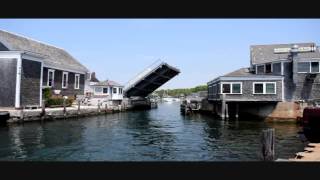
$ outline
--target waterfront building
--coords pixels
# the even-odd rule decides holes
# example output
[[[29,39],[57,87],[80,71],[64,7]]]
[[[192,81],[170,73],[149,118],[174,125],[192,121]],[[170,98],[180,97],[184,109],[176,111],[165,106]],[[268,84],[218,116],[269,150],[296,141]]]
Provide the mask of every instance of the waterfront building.
[[[111,106],[116,106],[121,105],[123,98],[123,88],[124,86],[116,82],[111,80],[99,81],[96,77],[94,71],[91,75],[90,82],[86,85],[85,89],[85,93],[88,98],[89,98],[90,102],[90,104],[95,105],[99,102],[102,103],[106,103]]]
[[[88,77],[89,70],[65,50],[48,44],[6,31],[0,30],[0,77],[1,81],[0,86],[0,107],[8,107],[23,108],[29,106],[33,106],[38,107],[42,105],[43,93],[43,88],[50,88],[55,94],[72,97],[84,94],[84,90],[85,82]]]
[[[267,116],[273,113],[277,106],[281,106],[285,103],[294,107],[293,103],[310,102],[314,102],[320,99],[320,54],[319,49],[315,43],[294,43],[292,44],[253,45],[250,48],[250,67],[242,68],[222,76],[216,78],[208,82],[208,101],[217,106],[215,111],[219,111],[222,116],[227,115],[225,105],[229,106],[229,110],[233,110],[237,116],[239,111],[246,109],[247,112],[253,112],[252,109],[255,109],[256,114]],[[246,105],[239,108],[239,104]],[[247,109],[251,106],[250,110]]]

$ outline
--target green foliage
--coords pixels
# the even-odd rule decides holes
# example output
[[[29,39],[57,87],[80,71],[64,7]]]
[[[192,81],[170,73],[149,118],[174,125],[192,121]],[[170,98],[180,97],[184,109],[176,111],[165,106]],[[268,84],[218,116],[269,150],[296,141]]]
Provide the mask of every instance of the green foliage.
[[[47,100],[52,96],[52,93],[50,88],[45,88],[43,91],[44,95],[44,99]]]
[[[47,99],[46,102],[46,106],[49,107],[63,107],[63,97],[51,97]],[[67,100],[66,98],[66,105],[67,107],[72,105],[73,101],[74,103],[74,98],[70,98],[70,96]]]
[[[156,93],[161,97],[164,95],[162,94],[167,94],[167,95],[176,97],[182,95],[186,96],[192,94],[190,93],[195,93],[201,91],[207,91],[207,85],[199,85],[201,86],[197,86],[193,88],[185,88],[175,89],[159,90],[154,93]]]

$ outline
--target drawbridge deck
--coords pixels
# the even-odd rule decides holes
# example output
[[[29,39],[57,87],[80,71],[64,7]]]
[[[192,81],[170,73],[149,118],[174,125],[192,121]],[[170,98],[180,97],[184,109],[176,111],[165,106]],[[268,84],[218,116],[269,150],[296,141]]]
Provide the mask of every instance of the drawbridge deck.
[[[137,96],[141,97],[145,97],[147,96],[161,86],[180,73],[180,70],[176,68],[171,66],[164,62],[154,64],[135,77],[135,78],[128,82],[124,89],[125,96],[128,97]]]

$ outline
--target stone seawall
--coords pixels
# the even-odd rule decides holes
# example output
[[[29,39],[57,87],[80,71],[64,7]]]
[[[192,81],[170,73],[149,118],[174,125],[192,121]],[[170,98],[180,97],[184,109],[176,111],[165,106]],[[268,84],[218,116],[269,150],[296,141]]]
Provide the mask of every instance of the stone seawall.
[[[253,116],[265,119],[267,121],[295,121],[300,118],[301,118],[303,113],[303,109],[308,106],[306,103],[290,102],[269,102],[271,103],[265,102],[227,102],[229,109],[229,116],[234,118],[236,112],[235,108],[238,103],[238,112],[239,118],[249,116]],[[201,111],[203,112],[215,114],[221,116],[221,106],[222,106],[221,102],[209,102],[204,99],[201,103]]]
[[[65,114],[63,108],[46,108],[45,110],[45,114],[43,117],[42,113],[42,109],[34,109],[26,110],[28,109],[20,110],[7,110],[10,114],[10,119],[6,122],[11,123],[21,122],[36,121],[42,120],[59,119],[78,117],[82,117],[95,115],[99,115],[118,112],[123,111],[125,111],[125,109],[115,109],[117,108],[111,109],[105,109],[101,107],[99,111],[98,106],[82,106],[80,107],[80,111],[78,111],[78,107],[72,106],[74,107],[68,107],[66,108],[66,112]]]

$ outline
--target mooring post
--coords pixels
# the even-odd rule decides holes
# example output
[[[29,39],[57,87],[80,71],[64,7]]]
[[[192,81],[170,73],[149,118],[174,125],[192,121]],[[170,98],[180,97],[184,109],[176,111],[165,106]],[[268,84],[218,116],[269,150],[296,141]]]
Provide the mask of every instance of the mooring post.
[[[63,98],[63,114],[65,118],[66,115],[66,98]]]
[[[261,141],[262,145],[262,159],[265,161],[272,161],[274,160],[275,150],[274,152],[275,144],[275,133],[274,129],[266,129],[268,130],[263,130],[262,133]]]
[[[235,116],[237,120],[239,116],[239,105],[240,104],[236,103],[236,113]]]
[[[41,120],[44,120],[46,114],[45,109],[45,100],[42,100],[42,105],[41,103],[42,107]]]
[[[105,113],[107,113],[108,107],[107,103],[105,103]]]
[[[80,105],[81,101],[79,99],[78,102],[78,107],[77,114],[80,115]]]
[[[100,111],[100,100],[98,100],[98,111],[100,114],[101,109]]]
[[[222,94],[222,101],[221,114],[221,118],[224,119],[225,119],[226,107],[226,103],[225,99],[226,95],[224,94]]]
[[[225,105],[226,117],[227,120],[229,117],[229,104],[227,102]]]
[[[23,122],[24,120],[24,113],[23,108],[21,108],[20,113],[20,122]]]

